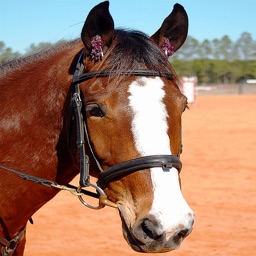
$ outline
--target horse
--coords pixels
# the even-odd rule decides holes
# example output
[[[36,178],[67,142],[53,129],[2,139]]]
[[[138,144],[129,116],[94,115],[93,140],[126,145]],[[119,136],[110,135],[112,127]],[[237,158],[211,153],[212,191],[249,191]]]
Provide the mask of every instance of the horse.
[[[78,196],[81,202],[88,207],[98,209],[106,205],[118,208],[122,224],[123,236],[132,249],[139,252],[167,252],[178,248],[183,240],[192,232],[194,220],[194,214],[182,195],[180,175],[181,165],[180,156],[182,144],[181,131],[181,115],[187,107],[186,97],[180,92],[178,78],[167,58],[173,54],[182,46],[187,36],[188,28],[188,18],[185,10],[180,4],[175,4],[172,11],[159,28],[151,37],[139,31],[124,29],[115,29],[113,19],[109,11],[109,2],[105,1],[97,5],[89,12],[81,32],[81,38],[58,45],[36,54],[2,64],[0,77],[1,99],[0,97],[1,110],[0,205],[1,222],[0,229],[0,246],[2,255],[23,255],[26,241],[26,225],[36,211],[55,196],[63,188]],[[91,185],[99,198],[99,206],[94,207],[88,204],[83,196]],[[68,184],[80,172],[79,187],[71,188]],[[98,178],[97,184],[90,183],[90,175]]]

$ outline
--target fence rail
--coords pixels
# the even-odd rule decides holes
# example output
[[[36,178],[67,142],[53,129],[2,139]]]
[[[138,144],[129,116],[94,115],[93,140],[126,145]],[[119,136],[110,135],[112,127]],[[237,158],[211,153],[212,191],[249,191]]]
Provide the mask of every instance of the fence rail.
[[[217,85],[200,85],[196,87],[196,94],[199,95],[219,95],[238,94],[256,94],[256,84],[228,84],[230,85],[224,84],[221,84]]]

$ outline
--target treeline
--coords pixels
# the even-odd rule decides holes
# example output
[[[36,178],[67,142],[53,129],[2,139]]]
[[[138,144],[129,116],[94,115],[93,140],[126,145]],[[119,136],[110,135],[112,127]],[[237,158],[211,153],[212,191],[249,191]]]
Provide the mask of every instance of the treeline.
[[[246,32],[244,32],[237,41],[234,42],[226,35],[220,39],[208,40],[207,39],[201,42],[189,35],[182,48],[171,57],[170,60],[179,76],[197,76],[199,84],[239,83],[243,82],[249,79],[256,78],[256,43],[251,34]],[[36,45],[31,43],[24,55],[18,52],[13,52],[11,48],[5,46],[4,42],[0,42],[0,62],[8,61],[9,59],[16,58],[34,53],[51,47],[53,44],[47,42],[43,42]]]
[[[175,60],[171,63],[179,76],[197,76],[198,84],[226,84],[241,83],[245,83],[247,79],[256,79],[256,60],[237,60],[231,61],[225,60],[203,59],[196,59],[189,61],[179,60]]]
[[[65,40],[61,40],[55,43],[43,42],[42,42],[38,44],[37,45],[33,43],[26,49],[24,54],[22,54],[19,52],[14,52],[11,47],[6,47],[5,43],[2,41],[0,41],[0,62],[5,62],[9,60],[17,58],[22,57],[48,49],[56,44],[58,44],[64,42],[65,42]]]
[[[220,39],[208,40],[207,39],[201,42],[190,36],[187,39],[185,43],[182,47],[171,59],[171,61],[175,69],[179,76],[197,76],[199,84],[206,83],[204,84],[235,83],[240,83],[244,82],[248,79],[256,78],[256,43],[250,33],[244,32],[237,41],[232,42],[230,38],[226,35]]]

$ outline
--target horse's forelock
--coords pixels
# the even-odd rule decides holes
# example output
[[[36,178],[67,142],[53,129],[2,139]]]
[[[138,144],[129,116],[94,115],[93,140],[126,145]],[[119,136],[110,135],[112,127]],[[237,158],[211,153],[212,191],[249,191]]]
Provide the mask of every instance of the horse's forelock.
[[[167,59],[163,54],[158,46],[145,34],[141,32],[132,30],[127,30],[119,29],[115,30],[115,34],[112,47],[111,47],[109,56],[109,60],[107,69],[115,70],[118,76],[118,71],[138,69],[141,68],[160,71],[163,72],[170,72],[176,76],[175,73]]]

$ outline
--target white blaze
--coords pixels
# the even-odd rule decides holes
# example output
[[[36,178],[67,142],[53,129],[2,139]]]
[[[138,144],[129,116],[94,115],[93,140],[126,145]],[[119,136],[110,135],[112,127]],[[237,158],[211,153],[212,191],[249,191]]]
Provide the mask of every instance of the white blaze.
[[[142,77],[132,82],[128,90],[130,94],[129,99],[129,103],[134,115],[132,122],[132,131],[135,142],[136,148],[141,155],[142,156],[161,154],[171,155],[170,143],[170,139],[167,133],[168,129],[168,125],[167,121],[168,115],[166,108],[163,101],[165,94],[163,81],[159,77],[153,78],[148,78]],[[177,170],[173,168],[166,172],[163,171],[162,168],[151,168],[151,176],[153,185],[154,197],[152,207],[149,213],[155,216],[161,224],[163,228],[163,231],[167,232],[167,240],[177,229],[177,227],[182,228],[192,224],[190,224],[193,213],[182,196],[180,189]],[[184,217],[189,215],[191,217]]]
[[[170,149],[169,138],[167,134],[168,127],[167,120],[166,121],[168,115],[165,106],[162,101],[164,97],[165,93],[163,89],[164,84],[160,78],[145,78],[143,77],[138,79],[131,84],[129,88],[130,95],[129,97],[130,105],[134,113],[134,118],[132,122],[132,130],[136,145],[137,149],[142,156],[157,154],[171,154]]]

